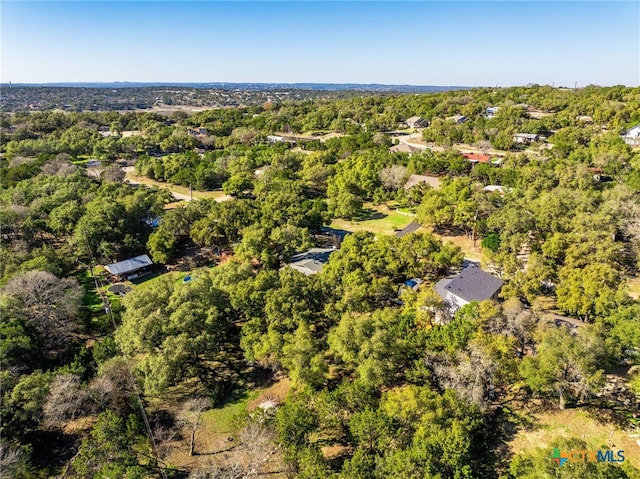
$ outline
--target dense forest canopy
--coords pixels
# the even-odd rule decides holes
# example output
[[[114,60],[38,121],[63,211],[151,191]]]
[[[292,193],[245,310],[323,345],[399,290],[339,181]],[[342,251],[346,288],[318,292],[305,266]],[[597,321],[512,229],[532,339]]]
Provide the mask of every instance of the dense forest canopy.
[[[238,478],[264,474],[305,478],[405,478],[640,477],[637,448],[618,465],[576,460],[560,468],[548,458],[552,451],[589,450],[595,447],[586,437],[557,437],[549,447],[515,451],[504,445],[536,414],[576,409],[595,416],[606,410],[608,423],[631,435],[638,430],[640,329],[640,146],[623,135],[640,122],[640,88],[621,87],[568,89],[537,86],[475,89],[422,94],[346,95],[342,98],[280,99],[268,92],[251,106],[162,114],[152,111],[4,111],[1,115],[0,219],[2,240],[0,268],[2,415],[1,453],[3,477],[147,477]],[[187,462],[172,447],[195,459],[203,446],[198,432],[223,410],[275,383],[291,385],[273,408],[245,410],[225,432],[234,450],[217,463]],[[452,310],[435,287],[441,279],[454,277],[475,260],[501,283],[499,295]],[[155,263],[151,276],[121,278],[102,267],[147,254]],[[324,251],[329,257],[313,275],[287,266],[308,251]],[[392,214],[415,223],[415,233],[382,234],[374,225]],[[598,444],[596,449],[623,450],[618,444]],[[418,129],[406,123],[411,117],[423,119]]]

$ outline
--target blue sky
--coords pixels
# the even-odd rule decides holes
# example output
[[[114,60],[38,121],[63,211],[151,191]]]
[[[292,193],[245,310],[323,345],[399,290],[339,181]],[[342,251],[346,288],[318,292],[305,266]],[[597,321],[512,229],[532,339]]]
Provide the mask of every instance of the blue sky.
[[[429,1],[397,2],[322,2],[300,1],[257,2],[169,1],[40,2],[1,0],[1,81],[14,83],[143,81],[148,82],[272,82],[371,83],[429,85],[510,86],[531,83],[563,85],[618,84],[640,85],[640,1],[536,2],[510,1],[493,2]]]

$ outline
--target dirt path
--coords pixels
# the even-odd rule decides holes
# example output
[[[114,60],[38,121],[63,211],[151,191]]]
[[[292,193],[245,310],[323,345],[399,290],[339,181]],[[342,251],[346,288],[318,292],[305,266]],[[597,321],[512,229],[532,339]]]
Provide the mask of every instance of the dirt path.
[[[200,191],[194,190],[191,195],[185,192],[177,191],[179,189],[184,191],[188,191],[187,188],[167,183],[159,182],[143,176],[136,175],[134,167],[122,167],[126,174],[124,181],[134,185],[139,185],[141,184],[147,187],[155,187],[167,189],[169,190],[175,199],[182,201],[188,201],[207,198],[212,198],[219,202],[227,201],[231,199],[230,196],[217,191]]]

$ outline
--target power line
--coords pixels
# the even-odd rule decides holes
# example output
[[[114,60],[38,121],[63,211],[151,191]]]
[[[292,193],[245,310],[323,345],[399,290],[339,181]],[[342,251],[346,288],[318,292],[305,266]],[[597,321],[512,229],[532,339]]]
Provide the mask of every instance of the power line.
[[[114,333],[117,328],[117,324],[107,295],[101,290],[105,286],[102,282],[100,278],[93,273],[96,263],[88,239],[85,234],[84,236],[90,261],[90,273],[93,278],[96,289],[103,303],[105,311],[109,316],[111,320],[114,329]],[[152,454],[157,464],[160,464],[157,452],[157,446],[140,393],[132,373],[129,370],[129,381],[136,397],[145,428],[151,444]],[[168,479],[163,467],[159,467],[162,479]]]

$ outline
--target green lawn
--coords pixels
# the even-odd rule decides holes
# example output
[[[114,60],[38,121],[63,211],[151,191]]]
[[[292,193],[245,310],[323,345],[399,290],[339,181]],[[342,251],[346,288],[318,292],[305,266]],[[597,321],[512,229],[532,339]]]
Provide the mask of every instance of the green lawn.
[[[174,279],[176,283],[182,282],[185,277],[194,273],[188,272],[168,272],[163,274],[158,274],[147,276],[142,277],[133,281],[134,282],[128,281],[124,283],[137,289],[143,289],[148,288],[160,279],[168,277]]]
[[[353,232],[358,231],[369,231],[375,234],[392,235],[397,231],[402,229],[413,221],[413,217],[391,209],[384,205],[374,206],[367,204],[365,207],[368,213],[368,218],[366,217],[361,220],[351,221],[340,219],[334,219],[330,225],[330,227]]]
[[[249,403],[258,397],[262,389],[255,389],[247,393],[241,397],[220,407],[208,410],[202,414],[202,424],[204,429],[211,433],[233,433],[236,428],[235,419],[247,412]]]

